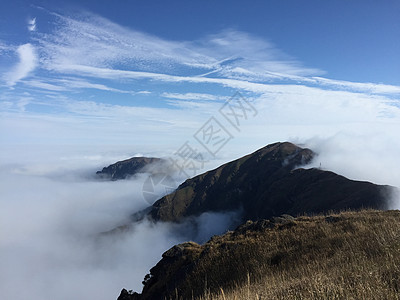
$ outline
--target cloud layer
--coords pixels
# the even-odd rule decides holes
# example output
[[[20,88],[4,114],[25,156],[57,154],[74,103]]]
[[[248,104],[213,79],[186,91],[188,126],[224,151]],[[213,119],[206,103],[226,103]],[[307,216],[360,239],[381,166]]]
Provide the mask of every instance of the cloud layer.
[[[123,80],[130,82],[137,80],[160,80],[172,83],[183,82],[208,83],[234,87],[239,84],[243,85],[249,81],[263,83],[273,82],[317,86],[324,89],[345,90],[377,94],[400,94],[400,87],[391,85],[341,81],[320,77],[326,72],[313,68],[304,66],[294,58],[283,52],[268,40],[237,30],[229,29],[192,41],[171,41],[121,26],[102,17],[87,12],[73,17],[51,12],[47,12],[52,24],[51,32],[42,33],[36,29],[36,18],[28,20],[28,28],[33,34],[33,43],[39,55],[40,67],[44,72],[28,85],[42,90],[65,91],[65,85],[61,82],[55,82],[54,78],[73,77],[78,81],[84,76],[91,80],[108,79],[107,84],[91,83],[84,85],[68,87],[70,90],[93,89],[117,91],[115,85]],[[10,85],[23,78],[32,70],[36,61],[33,57],[33,44],[19,46],[18,55],[25,58],[24,70],[10,72],[15,75],[9,81]]]
[[[205,214],[199,218],[180,225],[166,224],[155,224],[145,221],[135,225],[130,231],[123,234],[101,236],[100,233],[113,229],[117,226],[129,223],[131,214],[148,206],[141,193],[145,175],[131,180],[114,182],[94,181],[89,175],[94,175],[95,165],[99,168],[104,156],[93,156],[91,161],[85,156],[76,157],[64,149],[64,159],[47,155],[47,165],[43,156],[35,163],[31,160],[1,166],[0,177],[0,188],[2,195],[0,201],[0,251],[2,258],[0,262],[0,298],[8,299],[116,299],[123,286],[140,290],[143,277],[160,258],[162,253],[174,244],[190,239],[204,241],[214,234],[223,232],[229,227],[234,214]]]

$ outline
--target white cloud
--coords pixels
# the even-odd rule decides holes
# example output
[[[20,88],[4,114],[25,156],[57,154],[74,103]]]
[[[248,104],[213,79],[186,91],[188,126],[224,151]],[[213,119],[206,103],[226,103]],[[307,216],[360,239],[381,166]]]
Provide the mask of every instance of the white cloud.
[[[362,83],[346,81],[336,80],[318,77],[314,77],[311,79],[315,80],[315,83],[324,86],[331,86],[336,88],[347,89],[349,90],[363,92],[377,94],[395,94],[400,95],[400,86],[389,85],[385,84],[367,83]]]
[[[278,49],[275,45],[268,41],[244,32],[232,30],[226,30],[220,33],[208,36],[201,41],[200,47],[201,51],[213,57],[217,57],[220,61],[218,71],[225,76],[235,78],[236,76],[245,74],[267,79],[271,76],[268,72],[303,76],[319,74],[325,73],[320,70],[305,67],[298,61]]]
[[[128,94],[134,95],[137,94],[147,94],[151,92],[145,91],[127,91],[110,87],[103,84],[96,83],[90,82],[84,79],[66,78],[61,78],[59,79],[47,79],[47,82],[38,79],[26,80],[23,82],[28,86],[40,89],[51,91],[70,91],[68,92],[76,91],[80,89],[96,89],[96,90]]]
[[[0,40],[0,53],[5,52],[10,50],[10,48],[7,44]]]
[[[11,71],[4,75],[3,79],[6,81],[8,86],[13,86],[22,79],[26,77],[36,68],[37,64],[37,57],[35,49],[31,44],[27,43],[18,47],[17,52],[19,57],[19,61],[14,67]]]
[[[41,81],[41,80],[34,79],[32,80],[25,80],[24,83],[29,86],[32,87],[41,89],[49,91],[67,91],[68,89],[64,86],[55,84],[52,81],[48,82]]]
[[[22,153],[24,162],[12,160],[13,165],[0,165],[0,187],[2,194],[0,201],[0,251],[2,255],[0,262],[0,295],[2,299],[61,299],[116,299],[123,286],[140,290],[143,277],[160,258],[162,253],[173,245],[189,238],[207,240],[211,235],[225,232],[234,214],[205,214],[196,220],[183,224],[156,224],[145,221],[138,224],[124,235],[102,236],[98,234],[129,222],[131,213],[148,207],[148,203],[143,199],[142,188],[146,176],[124,181],[110,182],[92,180],[88,176],[103,166],[104,160],[114,159],[103,149],[98,152],[100,159],[93,161],[88,159],[81,147],[77,157],[68,147],[60,147],[61,152],[38,147],[33,155],[23,147],[16,147],[10,158]],[[33,164],[31,157],[37,159],[37,164]],[[20,289],[23,282],[24,286],[18,293],[14,291]],[[79,168],[71,167],[71,163]]]
[[[395,137],[395,131],[400,122],[392,124],[384,126],[385,130],[390,132],[383,134],[381,133],[382,127],[378,125],[372,126],[368,129],[372,132],[367,132],[367,128],[356,131],[340,132],[332,136],[321,138],[315,137],[307,140],[307,145],[320,154],[311,166],[318,167],[320,162],[323,169],[333,171],[353,179],[368,181],[380,184],[387,184],[400,187],[400,180],[398,176],[398,164],[400,160],[397,153],[400,149],[400,142]],[[400,201],[395,205],[396,210],[400,208]]]
[[[85,75],[94,78],[100,78],[113,80],[130,79],[136,80],[147,79],[168,82],[180,82],[203,83],[217,84],[246,90],[258,93],[266,92],[270,90],[271,86],[277,87],[277,85],[266,84],[259,82],[250,82],[248,77],[244,78],[237,76],[231,76],[232,78],[217,77],[193,76],[188,76],[172,75],[163,73],[139,71],[122,70],[103,67],[98,67],[76,64],[66,64],[62,65],[54,65],[52,68],[62,73]],[[400,94],[400,87],[391,85],[368,83],[360,83],[334,80],[318,77],[303,77],[295,75],[289,75],[266,72],[267,76],[271,79],[289,80],[286,84],[280,86],[295,86],[301,88],[306,87],[307,84],[319,86],[319,88],[330,88],[333,90],[345,90],[363,93],[373,94],[394,95]],[[253,74],[250,76],[254,78]],[[297,84],[290,84],[292,82]]]
[[[116,69],[122,64],[124,70],[153,72],[161,70],[165,74],[179,74],[179,70],[184,70],[194,75],[217,73],[223,76],[234,78],[244,75],[265,79],[277,77],[267,72],[279,72],[291,75],[314,75],[324,73],[319,70],[303,67],[299,62],[278,50],[273,44],[259,38],[243,32],[231,30],[227,30],[215,35],[211,35],[196,41],[170,41],[129,29],[125,28],[98,16],[90,14],[79,20],[57,15],[60,24],[53,34],[44,36],[40,41],[46,58],[44,62],[48,69],[65,70],[73,70],[68,66],[75,65]]]
[[[191,66],[200,66],[207,68],[210,63],[214,63],[215,59],[206,56],[191,50],[187,47],[185,42],[174,42],[165,40],[133,30],[128,29],[111,22],[108,20],[95,15],[88,15],[81,19],[74,19],[58,15],[60,24],[53,34],[44,36],[40,41],[46,56],[45,62],[48,68],[72,64],[79,64],[93,66],[110,66],[116,64],[123,64],[129,68],[134,68],[138,70],[153,70],[161,66],[165,69],[171,71],[176,64]]]
[[[32,32],[32,31],[36,31],[36,18],[31,18],[33,19],[29,19],[28,22],[28,30]]]
[[[173,99],[185,100],[210,101],[226,100],[229,98],[225,96],[220,96],[211,94],[197,93],[183,93],[185,94],[179,93],[173,93],[165,92],[160,95],[163,97]]]
[[[92,14],[88,14],[81,18],[73,18],[57,15],[59,22],[53,33],[49,35],[43,35],[39,41],[43,55],[43,66],[49,70],[74,76],[83,74],[97,78],[107,78],[111,80],[132,79],[136,80],[145,78],[173,82],[182,81],[215,83],[223,85],[228,82],[222,80],[235,80],[235,85],[246,85],[249,81],[261,83],[265,82],[284,81],[289,84],[297,84],[317,86],[337,90],[347,90],[365,93],[382,94],[400,94],[400,87],[386,84],[362,83],[334,80],[316,76],[325,73],[320,70],[303,66],[300,62],[281,51],[269,41],[247,33],[233,30],[226,30],[220,33],[207,36],[199,40],[193,41],[170,41],[120,26],[108,20]]]

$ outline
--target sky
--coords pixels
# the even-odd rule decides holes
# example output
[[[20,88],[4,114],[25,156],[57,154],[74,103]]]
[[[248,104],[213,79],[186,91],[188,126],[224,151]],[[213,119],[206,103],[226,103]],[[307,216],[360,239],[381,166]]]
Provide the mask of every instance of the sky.
[[[191,132],[213,114],[214,106],[221,105],[238,91],[248,98],[258,100],[263,97],[286,94],[297,87],[304,95],[316,89],[322,93],[349,92],[356,96],[381,97],[397,102],[400,92],[400,45],[398,36],[400,7],[399,1],[385,1],[385,5],[372,1],[340,1],[325,3],[318,1],[299,2],[295,1],[254,1],[250,6],[238,1],[204,1],[200,2],[174,1],[120,1],[118,5],[105,1],[21,1],[1,2],[0,17],[0,82],[1,144],[44,143],[49,144],[134,144],[139,141],[146,145],[169,144],[177,136],[191,136]],[[189,106],[198,106],[197,111],[189,110]]]
[[[92,174],[111,163],[134,156],[151,156],[171,158],[180,172],[173,175],[175,184],[277,141],[290,141],[313,150],[319,155],[309,166],[334,171],[349,178],[400,187],[400,138],[400,1],[253,1],[249,4],[241,1],[26,1],[0,1],[0,257],[0,299],[115,299],[122,288],[139,290],[145,274],[160,258],[163,251],[187,238],[188,232],[168,224],[142,223],[126,236],[99,242],[94,236],[127,222],[132,213],[148,206],[142,192],[146,176],[115,182],[96,181]],[[206,214],[196,220],[202,240],[225,229],[237,212],[222,215]],[[400,198],[392,197],[390,207],[400,209]],[[185,154],[190,153],[190,165]]]
[[[88,144],[109,145],[132,144],[172,146],[184,141],[228,99],[238,92],[247,98],[265,103],[262,99],[291,94],[290,89],[298,89],[304,97],[316,90],[325,93],[348,92],[353,96],[380,97],[397,103],[400,91],[399,2],[387,0],[384,5],[375,1],[340,1],[325,3],[318,1],[299,2],[295,1],[254,1],[250,6],[238,1],[204,1],[200,3],[183,1],[120,1],[118,5],[105,1],[30,1],[1,2],[0,17],[0,112],[2,116],[0,143],[8,145],[23,144]]]

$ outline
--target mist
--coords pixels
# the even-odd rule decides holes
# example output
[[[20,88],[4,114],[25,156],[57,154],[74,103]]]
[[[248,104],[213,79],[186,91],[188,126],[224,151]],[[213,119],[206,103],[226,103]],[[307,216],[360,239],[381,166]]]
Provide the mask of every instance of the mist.
[[[116,299],[120,290],[126,288],[141,291],[143,278],[161,258],[162,253],[175,244],[189,240],[201,243],[207,241],[213,234],[220,234],[237,225],[241,212],[206,213],[196,218],[189,218],[182,224],[153,223],[147,220],[136,223],[127,233],[102,236],[100,234],[131,222],[131,215],[149,206],[149,202],[143,197],[143,185],[149,174],[142,174],[126,180],[114,181],[96,180],[94,173],[110,163],[137,155],[148,155],[136,149],[126,150],[130,147],[122,147],[118,150],[98,150],[78,146],[72,149],[67,148],[63,150],[40,147],[25,154],[24,147],[16,147],[14,151],[2,152],[3,162],[0,166],[0,283],[0,299]],[[290,132],[281,132],[282,138],[310,148],[318,154],[312,163],[306,167],[320,167],[356,180],[365,180],[380,184],[388,184],[399,187],[400,181],[398,174],[400,143],[395,137],[397,132],[388,130],[385,135],[376,134],[341,132],[331,136],[315,135],[311,138],[289,138]],[[204,171],[245,154],[233,151],[222,159],[209,162]],[[184,179],[164,165],[161,171],[170,172],[174,182],[177,187]],[[399,209],[400,199],[398,194],[390,200],[390,208]],[[165,148],[156,153],[149,152],[149,156],[165,157]],[[275,140],[270,137],[265,137],[264,145]],[[155,172],[156,165],[150,171]],[[313,136],[310,131],[307,136]]]
[[[367,133],[352,134],[342,132],[327,138],[320,138],[314,137],[305,141],[305,145],[317,153],[316,157],[311,164],[304,167],[316,167],[334,172],[354,180],[367,181],[377,184],[385,185],[389,185],[400,188],[400,178],[399,173],[400,159],[399,155],[400,151],[400,142],[395,137],[398,133],[374,134],[365,134]],[[400,196],[398,191],[391,194],[387,200],[389,209],[400,209]]]
[[[112,181],[95,180],[93,174],[107,162],[120,156],[95,155],[89,160],[87,155],[82,155],[80,159],[74,154],[65,153],[56,157],[42,156],[33,161],[26,157],[18,161],[10,154],[7,164],[0,165],[0,299],[116,299],[121,289],[126,288],[141,291],[143,278],[161,258],[162,253],[175,244],[188,240],[203,242],[213,235],[225,232],[237,218],[237,213],[207,213],[197,218],[188,220],[183,224],[154,223],[144,220],[136,224],[128,231],[121,234],[103,235],[100,234],[131,222],[131,214],[150,206],[142,194],[143,183],[146,179],[146,173],[128,180]],[[177,185],[181,179],[175,177]]]
[[[24,128],[35,128],[38,118],[25,124],[24,120],[13,116],[6,120],[24,124],[23,129],[10,125],[3,128],[14,128],[12,134],[3,130],[0,154],[0,299],[116,299],[120,290],[126,288],[141,291],[143,278],[161,258],[162,253],[175,244],[189,240],[204,242],[214,234],[223,233],[237,221],[238,212],[220,213],[206,213],[181,225],[160,223],[154,224],[146,220],[136,224],[128,233],[99,239],[99,234],[128,223],[132,214],[151,205],[142,194],[143,185],[148,176],[144,174],[120,181],[104,181],[94,179],[95,172],[114,162],[135,156],[169,157],[207,120],[206,116],[191,127],[185,125],[194,113],[188,110],[179,126],[182,130],[156,133],[148,130],[136,131],[136,126],[126,127],[113,147],[114,136],[107,132],[119,132],[120,127],[106,122],[95,129],[103,135],[94,145],[91,141],[73,146],[64,146],[53,136],[61,129],[68,131],[69,122],[61,126],[48,121],[44,127],[54,129],[43,144],[41,139],[26,146],[16,136],[28,137],[27,144],[38,134],[35,130],[29,131]],[[309,167],[320,167],[355,180],[361,180],[400,187],[400,179],[398,168],[400,164],[399,115],[398,108],[367,96],[320,91],[316,94],[285,94],[276,100],[260,99],[255,102],[258,112],[257,118],[247,120],[230,144],[223,148],[216,159],[208,161],[199,174],[277,141],[289,141],[314,150],[318,155]],[[400,209],[400,197],[395,195],[390,201],[390,209]],[[172,172],[169,166],[160,165],[147,169],[154,174],[161,166],[161,172]],[[92,128],[81,127],[78,133],[83,136],[93,136]],[[186,179],[174,172],[173,181],[177,186]],[[389,118],[380,116],[382,111],[391,113]],[[319,104],[321,98],[325,99],[326,106]],[[191,138],[190,145],[199,147]],[[211,113],[218,111],[218,103]]]

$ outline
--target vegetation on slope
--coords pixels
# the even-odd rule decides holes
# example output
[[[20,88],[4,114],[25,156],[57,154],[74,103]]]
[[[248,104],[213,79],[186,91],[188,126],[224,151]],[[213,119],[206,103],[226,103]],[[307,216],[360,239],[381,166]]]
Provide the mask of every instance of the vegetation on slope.
[[[294,219],[289,216],[254,222],[249,221],[235,230],[224,235],[214,237],[203,246],[191,242],[175,246],[163,254],[162,260],[151,270],[151,274],[146,277],[142,294],[133,295],[125,291],[121,294],[120,299],[268,299],[399,299],[400,289],[400,212],[396,211],[371,211],[347,212],[327,216],[299,217]]]
[[[351,180],[332,172],[316,169],[295,169],[311,161],[315,155],[310,149],[301,148],[289,142],[272,144],[241,158],[223,165],[216,169],[187,180],[174,192],[158,200],[151,208],[149,214],[155,221],[180,222],[185,217],[198,215],[210,211],[225,211],[242,209],[244,220],[258,220],[286,214],[296,215],[307,213],[325,213],[330,210],[340,211],[346,209],[360,209],[364,208],[385,209],[387,198],[394,189],[393,187],[377,185],[371,183]]]

